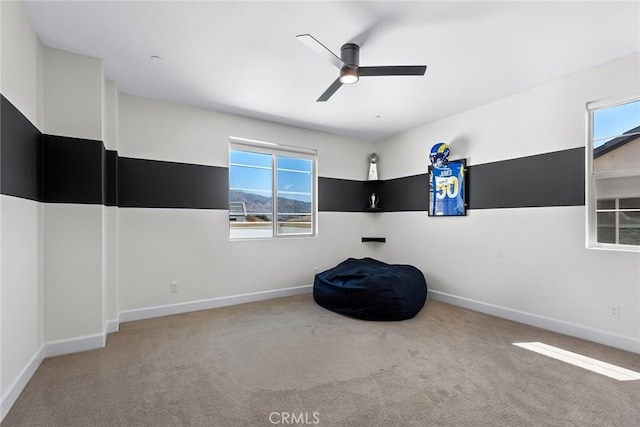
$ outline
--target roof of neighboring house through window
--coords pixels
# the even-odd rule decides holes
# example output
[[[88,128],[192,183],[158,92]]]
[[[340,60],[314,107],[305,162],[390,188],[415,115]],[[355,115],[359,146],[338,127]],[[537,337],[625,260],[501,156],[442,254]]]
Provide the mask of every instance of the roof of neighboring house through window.
[[[594,159],[599,157],[620,147],[639,138],[640,138],[640,126],[638,126],[625,132],[622,136],[617,137],[594,149],[593,154]]]

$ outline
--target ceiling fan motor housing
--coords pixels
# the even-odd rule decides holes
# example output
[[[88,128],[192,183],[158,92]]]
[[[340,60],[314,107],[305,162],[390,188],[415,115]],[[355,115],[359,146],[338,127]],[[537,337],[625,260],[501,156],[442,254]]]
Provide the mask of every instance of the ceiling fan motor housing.
[[[359,66],[359,49],[360,49],[358,45],[353,43],[346,43],[341,48],[341,58],[344,64],[350,66],[351,68]]]

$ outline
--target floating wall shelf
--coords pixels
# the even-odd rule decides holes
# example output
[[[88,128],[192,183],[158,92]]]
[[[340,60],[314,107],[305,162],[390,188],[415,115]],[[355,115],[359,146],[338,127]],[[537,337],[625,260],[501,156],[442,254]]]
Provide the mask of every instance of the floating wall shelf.
[[[377,242],[384,243],[386,242],[386,238],[384,237],[362,237],[362,242]]]

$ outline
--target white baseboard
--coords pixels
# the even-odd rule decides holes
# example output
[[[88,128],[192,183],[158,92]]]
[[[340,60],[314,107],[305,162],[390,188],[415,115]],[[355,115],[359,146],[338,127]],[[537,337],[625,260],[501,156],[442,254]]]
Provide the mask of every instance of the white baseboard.
[[[118,319],[111,319],[113,320],[108,320],[105,325],[105,334],[109,334],[111,333],[118,332],[119,330],[119,324]]]
[[[108,320],[105,324],[104,332],[98,334],[45,342],[32,357],[2,397],[0,404],[0,421],[2,421],[42,362],[44,358],[101,348],[105,346],[107,334],[119,331],[119,323],[150,318],[240,304],[276,298],[311,293],[313,285],[305,285],[296,287],[279,289],[203,300],[120,312],[118,319]]]
[[[72,353],[96,349],[104,347],[106,340],[106,333],[99,333],[101,334],[90,335],[54,341],[49,341],[44,344],[44,352],[45,357],[52,357]]]
[[[34,374],[44,358],[44,346],[41,346],[30,359],[22,370],[8,388],[6,392],[2,397],[0,403],[0,422],[2,421],[26,386],[29,381]]]
[[[429,290],[428,295],[431,299],[483,313],[567,335],[606,345],[612,347],[640,354],[640,339],[629,337],[558,320],[520,311],[461,297],[437,291]]]
[[[108,334],[119,331],[119,323],[117,319],[113,319],[106,322],[104,328],[104,332],[97,334],[77,337],[55,341],[49,341],[44,343],[44,357],[50,357],[90,350],[101,348],[106,345],[106,339]]]
[[[178,314],[246,303],[297,295],[311,293],[314,285],[304,285],[300,286],[236,295],[182,303],[167,305],[124,311],[120,312],[118,319],[120,323]]]
[[[120,322],[132,321],[203,310],[264,300],[308,293],[312,291],[312,285],[304,285],[302,286],[222,297],[175,304],[120,312],[117,319],[106,321],[104,333],[78,337],[56,341],[49,341],[44,344],[44,357],[51,357],[104,347],[106,343],[106,338],[109,333],[118,332]]]

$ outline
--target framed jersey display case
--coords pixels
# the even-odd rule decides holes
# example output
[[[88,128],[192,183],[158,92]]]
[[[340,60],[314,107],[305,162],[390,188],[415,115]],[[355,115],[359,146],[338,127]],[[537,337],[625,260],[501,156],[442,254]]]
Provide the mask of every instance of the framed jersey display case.
[[[429,216],[462,216],[466,215],[466,194],[465,183],[466,161],[464,159],[448,161],[446,163],[436,162],[428,167],[429,185],[429,207],[428,212]]]

